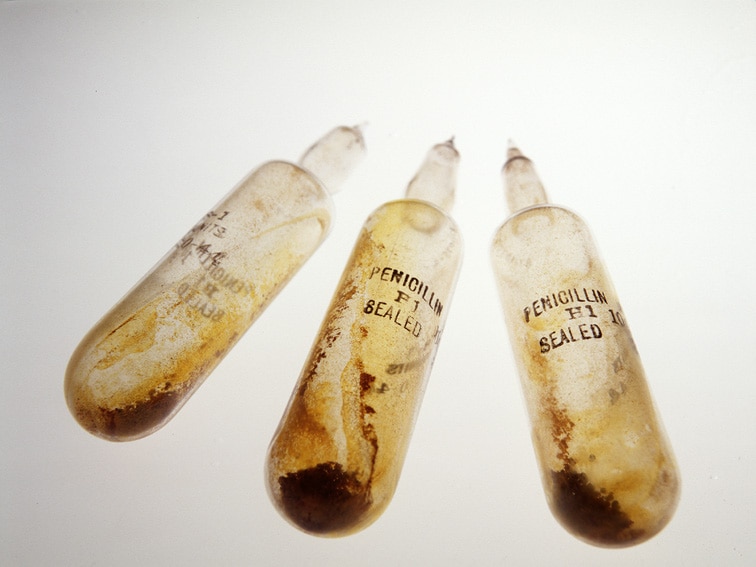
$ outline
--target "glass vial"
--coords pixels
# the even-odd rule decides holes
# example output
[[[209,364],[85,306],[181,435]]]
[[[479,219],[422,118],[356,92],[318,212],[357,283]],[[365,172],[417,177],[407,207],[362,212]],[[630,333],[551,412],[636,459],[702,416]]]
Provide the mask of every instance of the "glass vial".
[[[310,534],[333,537],[351,534],[372,524],[389,504],[395,490],[448,311],[461,262],[462,244],[457,225],[441,207],[451,207],[459,156],[451,141],[433,146],[419,172],[407,188],[405,199],[386,203],[370,215],[360,233],[318,335],[269,448],[265,474],[269,495],[278,511],[293,525]]]
[[[645,541],[659,532],[670,520],[678,502],[679,484],[676,463],[649,391],[641,362],[618,297],[585,223],[570,210],[547,203],[546,194],[529,159],[511,146],[503,172],[511,215],[496,233],[492,247],[492,261],[511,341],[532,426],[533,441],[548,505],[559,522],[573,535],[593,545],[609,547],[629,546]]]
[[[166,424],[175,414],[325,238],[331,226],[332,202],[325,184],[332,190],[364,155],[364,141],[359,128],[338,127],[306,151],[299,165],[281,161],[266,162],[247,176],[203,218],[91,329],[74,351],[66,371],[64,390],[70,411],[84,429],[109,441],[127,441],[147,436]]]

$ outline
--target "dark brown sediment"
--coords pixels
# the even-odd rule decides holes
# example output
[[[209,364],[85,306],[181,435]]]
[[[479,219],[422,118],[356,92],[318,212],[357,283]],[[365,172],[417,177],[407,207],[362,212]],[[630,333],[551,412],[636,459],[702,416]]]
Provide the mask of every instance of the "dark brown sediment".
[[[553,485],[552,492],[552,509],[561,522],[577,535],[599,545],[610,546],[630,545],[644,536],[644,530],[632,529],[633,522],[621,508],[619,502],[610,494],[595,488],[584,473],[578,473],[566,467],[560,471],[551,471]]]
[[[164,425],[188,399],[211,371],[240,337],[240,333],[235,331],[229,336],[219,333],[208,340],[198,337],[204,341],[192,349],[184,349],[175,356],[169,372],[158,374],[137,384],[129,391],[120,392],[109,399],[95,401],[90,391],[80,388],[72,402],[72,412],[84,429],[97,436],[110,441],[131,441],[147,436]],[[112,347],[107,356],[99,361],[95,368],[108,368],[125,355]]]
[[[289,519],[306,531],[318,534],[329,534],[357,525],[372,504],[368,487],[358,481],[355,474],[344,471],[340,463],[327,462],[279,477],[278,481],[281,489],[281,501]]]
[[[550,393],[546,400],[552,426],[551,431],[553,441],[558,450],[556,456],[565,464],[559,472],[551,470],[552,490],[552,510],[561,523],[578,536],[598,545],[613,547],[619,547],[632,544],[644,538],[645,530],[632,529],[633,522],[614,497],[612,493],[596,487],[592,484],[586,474],[574,470],[575,461],[570,455],[569,446],[575,424],[565,409],[558,406],[554,394]]]
[[[378,444],[373,425],[365,422],[366,416],[375,413],[375,409],[365,404],[365,397],[371,390],[375,381],[375,376],[361,371],[359,375],[360,399],[360,412],[362,420],[362,432],[364,440],[373,446],[370,474],[366,482],[360,482],[355,472],[345,471],[341,463],[330,461],[321,463],[312,467],[289,473],[278,478],[281,495],[281,503],[287,517],[295,524],[305,531],[320,535],[340,535],[354,529],[365,519],[373,503],[370,487]]]
[[[154,429],[158,427],[176,410],[176,406],[184,400],[183,392],[185,387],[172,389],[170,383],[166,383],[165,389],[159,391],[153,390],[146,399],[120,407],[110,408],[98,406],[94,411],[80,406],[77,412],[77,419],[87,430],[101,437],[116,441],[125,441],[138,438],[148,434]]]

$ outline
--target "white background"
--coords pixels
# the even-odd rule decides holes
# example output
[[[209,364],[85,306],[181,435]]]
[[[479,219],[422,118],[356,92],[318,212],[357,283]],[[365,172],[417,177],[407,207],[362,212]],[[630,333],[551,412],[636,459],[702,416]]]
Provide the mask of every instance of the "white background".
[[[7,2],[0,5],[0,188],[2,192],[2,379],[0,386],[0,562],[4,565],[686,565],[753,565],[756,561],[756,347],[756,196],[756,3],[752,0],[621,1],[276,2]],[[489,261],[490,238],[506,214],[499,174],[510,136],[533,159],[552,200],[578,211],[592,228],[621,298],[682,473],[683,491],[677,514],[661,535],[626,551],[597,549],[571,538],[552,518],[543,499],[525,413]],[[280,518],[267,499],[261,476],[266,448],[284,408],[362,222],[381,202],[400,197],[429,147],[454,135],[462,158],[454,215],[464,235],[466,259],[399,487],[391,505],[373,527],[348,538],[327,541],[299,533]],[[149,438],[124,445],[90,437],[69,415],[61,390],[68,357],[87,330],[249,170],[270,158],[295,159],[332,126],[365,122],[369,156],[334,198],[338,216],[330,237],[171,423]]]

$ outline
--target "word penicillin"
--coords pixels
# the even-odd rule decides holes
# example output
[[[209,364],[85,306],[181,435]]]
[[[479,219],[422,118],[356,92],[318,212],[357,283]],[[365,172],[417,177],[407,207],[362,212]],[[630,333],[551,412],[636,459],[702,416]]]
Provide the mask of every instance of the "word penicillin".
[[[389,504],[398,483],[413,428],[445,322],[461,262],[462,246],[458,228],[446,212],[452,204],[459,156],[451,141],[434,146],[406,191],[406,198],[384,204],[369,216],[362,229],[315,342],[269,448],[265,475],[268,492],[277,510],[293,525],[308,533],[320,536],[344,536],[363,529],[375,521]]]
[[[531,161],[511,146],[503,172],[511,215],[495,235],[492,247],[492,262],[532,427],[532,437],[548,504],[557,520],[574,536],[597,546],[620,547],[641,543],[658,533],[672,519],[679,496],[679,477],[674,458],[650,394],[641,362],[611,281],[584,222],[568,209],[549,204]]]
[[[330,228],[333,206],[328,190],[334,191],[364,154],[364,141],[359,128],[338,127],[330,132],[306,152],[298,164],[271,160],[254,170],[178,242],[176,246],[90,330],[73,353],[65,375],[65,395],[70,411],[83,428],[97,436],[112,441],[126,441],[148,436],[168,422],[323,241]]]

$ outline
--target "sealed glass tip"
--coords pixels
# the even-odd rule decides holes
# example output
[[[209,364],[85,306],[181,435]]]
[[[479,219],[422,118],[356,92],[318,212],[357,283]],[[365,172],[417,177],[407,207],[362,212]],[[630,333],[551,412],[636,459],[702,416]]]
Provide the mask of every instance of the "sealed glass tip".
[[[332,130],[308,149],[301,158],[299,164],[317,177],[331,194],[336,193],[354,168],[364,157],[366,150],[361,125],[351,127],[341,126]]]
[[[454,144],[454,139],[452,138],[447,141],[433,146],[429,151],[418,171],[407,187],[405,194],[407,198],[423,200],[432,203],[447,212],[451,211],[454,201],[460,156]]]
[[[514,213],[524,208],[535,205],[548,203],[548,197],[542,184],[530,159],[523,155],[510,138],[506,161],[502,169],[502,174],[505,186],[506,199],[510,212]]]

